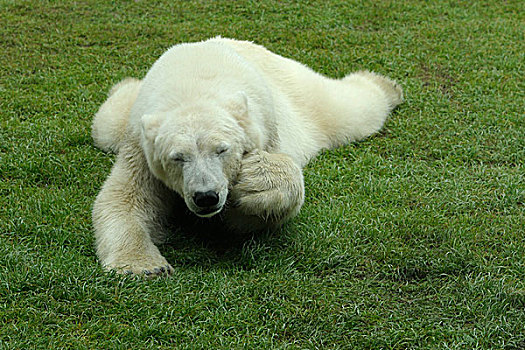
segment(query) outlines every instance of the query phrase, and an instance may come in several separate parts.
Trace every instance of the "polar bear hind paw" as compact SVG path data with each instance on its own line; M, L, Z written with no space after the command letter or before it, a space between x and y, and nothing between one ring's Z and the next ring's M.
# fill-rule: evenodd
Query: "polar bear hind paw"
M366 71L359 71L350 75L347 78L351 79L353 75L356 76L362 76L370 80L376 84L385 93L391 110L404 101L403 90L401 86L395 81L385 76L372 72L364 70Z

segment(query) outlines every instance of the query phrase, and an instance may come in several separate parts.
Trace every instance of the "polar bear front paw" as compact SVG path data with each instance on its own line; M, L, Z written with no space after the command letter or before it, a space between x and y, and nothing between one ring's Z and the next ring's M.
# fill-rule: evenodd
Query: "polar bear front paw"
M172 266L167 262L165 258L160 255L158 256L138 256L125 258L115 259L111 262L103 265L106 270L117 272L119 274L124 274L142 276L149 278L160 276L166 276L171 274L174 270Z
M304 202L304 186L302 172L299 166L294 163L290 157L284 154L273 154L258 150L246 155L243 161L237 184L232 189L231 196L234 206L244 214L257 216L273 223L281 223L296 215Z

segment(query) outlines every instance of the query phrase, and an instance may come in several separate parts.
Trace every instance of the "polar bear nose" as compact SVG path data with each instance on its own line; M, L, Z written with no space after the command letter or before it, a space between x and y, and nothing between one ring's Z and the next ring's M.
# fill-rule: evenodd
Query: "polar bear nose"
M219 201L219 197L217 193L213 191L208 191L206 192L196 192L193 197L193 200L195 204L199 207L203 208L210 207L217 205Z

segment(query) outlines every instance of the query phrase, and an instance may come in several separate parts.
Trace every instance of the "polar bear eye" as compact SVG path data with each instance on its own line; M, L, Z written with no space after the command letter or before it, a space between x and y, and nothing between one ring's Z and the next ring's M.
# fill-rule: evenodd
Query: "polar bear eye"
M225 153L229 150L230 146L226 144L221 144L218 148L217 146L216 153L217 155L221 155Z
M180 163L186 162L186 159L182 153L176 153L172 154L171 157L170 157L172 161Z

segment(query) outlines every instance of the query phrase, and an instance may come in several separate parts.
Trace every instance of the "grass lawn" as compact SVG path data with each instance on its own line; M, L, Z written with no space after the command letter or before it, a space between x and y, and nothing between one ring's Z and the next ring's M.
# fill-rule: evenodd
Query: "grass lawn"
M525 13L522 1L365 1L349 0L307 1L26 1L0 0L0 297L0 349L111 349L187 348L196 349L268 348L443 349L525 349L525 128L524 113ZM94 148L90 135L90 122L112 84L127 76L142 77L162 52L175 43L200 40L217 35L255 41L280 54L297 60L333 78L366 68L395 78L405 88L406 102L394 112L381 133L362 142L323 153L305 168L306 202L299 216L279 231L239 241L227 237L203 238L186 233L174 235L162 251L176 270L171 278L148 281L104 273L96 260L90 215L92 203L115 158Z

